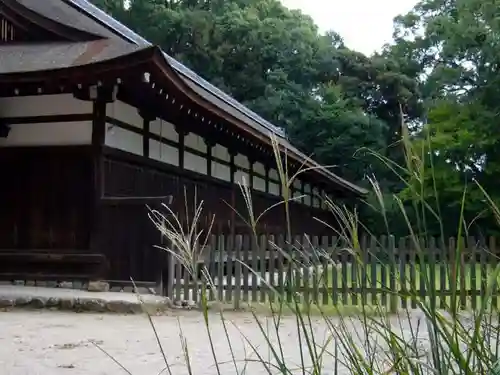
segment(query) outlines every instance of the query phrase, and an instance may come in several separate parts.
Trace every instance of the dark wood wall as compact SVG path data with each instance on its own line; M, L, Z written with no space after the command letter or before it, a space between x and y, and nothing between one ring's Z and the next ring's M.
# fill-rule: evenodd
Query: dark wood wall
M100 202L98 216L94 216L94 167L91 146L62 147L20 147L0 149L0 165L3 176L0 185L0 250L45 250L81 252L99 252L106 256L109 266L107 280L119 280L156 281L161 251L154 246L163 244L160 234L149 219L147 206L161 209L161 203L168 202L168 196L172 196L172 209L184 223L193 216L195 201L203 203L203 212L198 228L207 231L213 217L214 223L212 229L218 233L249 233L250 229L230 207L234 207L245 217L248 211L239 186L157 162L116 150L105 148L103 179L103 196ZM292 230L296 235L306 233L320 235L328 231L312 217L325 215L320 210L298 204L291 204ZM284 211L281 205L264 215L258 226L259 233L283 234L286 227ZM255 191L252 196L254 215L258 215L278 201L278 197ZM97 238L97 247L91 248L91 237Z
M90 201L92 185L92 166L89 147L17 147L13 148L0 148L0 165L2 176L0 184L0 249L22 249L29 250L44 249L82 251L88 251L92 215Z
M195 203L203 201L203 213L198 223L198 229L203 229L206 234L213 217L214 223L212 230L218 233L229 233L243 234L251 232L248 227L229 205L233 206L244 215L247 215L247 209L239 186L212 178L176 168L165 164L109 148L105 148L104 173L104 196L101 202L102 220L99 229L100 247L106 255L111 266L109 278L113 280L127 280L131 277L138 281L155 281L161 252L155 245L161 245L162 241L160 234L148 217L147 205L153 208L158 208L166 213L161 207L161 203L168 202L168 196L172 196L172 202L170 206L182 222L186 223L188 217L192 220ZM331 232L313 218L315 216L324 218L324 212L301 204L291 204L292 230L296 235L306 233L320 235ZM283 234L286 227L284 210L281 205L265 214L258 227L259 233ZM265 193L254 192L252 197L255 216L257 216L280 199Z

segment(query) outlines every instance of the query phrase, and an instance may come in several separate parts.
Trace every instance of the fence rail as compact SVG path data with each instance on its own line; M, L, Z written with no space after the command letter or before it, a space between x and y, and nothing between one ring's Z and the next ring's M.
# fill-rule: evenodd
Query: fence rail
M170 255L162 273L163 293L176 300L192 300L196 302L200 298L201 286L205 285L208 299L232 303L237 307L242 303L253 302L272 302L278 300L278 293L291 302L293 293L299 293L301 298L323 305L346 305L350 306L375 305L391 309L411 307L416 309L419 300L426 299L433 302L440 308L446 308L455 296L462 307L477 308L486 294L486 286L498 262L495 238L489 239L487 243L473 238L440 240L433 238L418 244L404 238L397 241L393 236L362 238L359 245L352 247L334 237L320 237L297 236L287 243L283 236L262 235L257 238L243 235L229 236L212 235L208 244L198 255L197 271L194 276L188 273L182 263ZM498 308L498 290L494 289L491 303ZM202 267L207 273L201 272Z

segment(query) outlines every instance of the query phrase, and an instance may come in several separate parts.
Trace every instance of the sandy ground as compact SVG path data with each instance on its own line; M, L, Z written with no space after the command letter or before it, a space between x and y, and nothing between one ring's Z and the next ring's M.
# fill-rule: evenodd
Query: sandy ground
M88 340L93 340L135 375L158 375L165 367L154 336L146 317L141 315L129 316L68 313L44 311L13 311L0 313L0 374L17 375L82 375L127 374ZM159 316L154 318L167 357L172 367L172 375L188 374L179 337L179 323L186 338L194 374L217 374L204 324L199 312L182 312L169 316ZM270 357L268 346L251 315L240 313L233 313L226 316L231 320L229 331L236 358L241 361L237 364L240 369L246 368L245 373L255 375L267 373L261 364L253 362L257 357L243 337L247 338L265 359ZM210 318L216 351L222 374L236 374L219 315L213 314ZM288 364L294 363L298 366L300 359L295 319L287 316L281 323L279 330ZM328 330L324 322L318 319L314 324L315 338L320 342L326 338ZM325 357L325 373L333 373L333 360ZM407 321L402 329L407 330ZM262 318L265 326L267 318Z

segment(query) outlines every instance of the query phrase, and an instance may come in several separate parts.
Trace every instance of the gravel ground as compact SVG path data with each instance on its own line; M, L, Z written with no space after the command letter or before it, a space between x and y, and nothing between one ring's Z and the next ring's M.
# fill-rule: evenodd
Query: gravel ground
M152 331L146 317L139 315L135 316L84 314L43 311L22 311L0 312L0 374L17 375L67 375L111 375L126 374L114 362L88 340L93 340L134 374L143 375L155 375L161 372L164 365ZM188 374L184 359L179 337L179 323L186 338L191 358L193 374L217 374L204 325L200 312L190 312L182 311L171 315L154 317L155 322L168 359L172 367L173 375ZM251 315L239 313L225 315L232 323L229 328L231 340L240 369L244 368L246 363L246 373L253 375L266 374L266 371L260 363L244 361L258 358L242 337L244 334L265 359L269 358L269 351L264 339ZM216 350L223 374L235 374L230 352L219 316L212 314L210 318ZM300 364L300 355L295 322L293 317L286 317L282 322L279 330L288 364ZM319 318L314 323L315 339L320 342L325 339L328 331L325 324ZM332 373L333 360L325 360L325 373ZM408 320L403 325L403 331L407 330ZM262 317L264 324L267 318Z

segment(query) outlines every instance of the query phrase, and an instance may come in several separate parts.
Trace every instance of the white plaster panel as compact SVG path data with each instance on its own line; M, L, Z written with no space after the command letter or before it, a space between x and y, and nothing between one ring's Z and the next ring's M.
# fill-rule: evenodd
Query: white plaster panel
M313 202L312 206L318 208L322 207L321 206L321 202L319 198L317 197L313 197L312 200L312 204Z
M0 146L4 147L13 146L29 146L80 145L91 144L92 134L92 125L90 121L85 122L53 123L16 124L11 126L10 132L7 138L0 138Z
M89 114L93 112L92 106L92 102L75 99L72 94L57 94L55 95L46 95L32 96L16 97L0 98L0 117L16 117L39 116L63 115L72 114Z
M302 181L300 179L296 178L295 178L293 182L293 185L296 189L301 190L302 186Z
M319 193L319 191L317 188L313 188L313 197L312 199L313 203L313 207L320 208L321 206L321 201Z
M155 140L150 140L149 154L150 158L172 165L179 166L179 152L178 148L168 145L159 142Z
M270 182L269 185L269 193L274 195L279 196L280 194L280 186L278 184Z
M115 101L107 104L106 112L107 116L117 119L129 125L134 126L138 128L143 128L143 118L139 114L138 109L128 104L118 100Z
M110 124L106 124L105 144L108 146L138 155L143 155L143 140L142 135L132 132L128 130L117 127Z
M230 160L230 156L228 151L227 148L219 144L218 144L213 148L212 155L213 157L229 162Z
M295 189L294 189L292 197L295 198L295 201L300 203L303 200L301 199L297 199L302 195L301 192Z
M160 136L165 139L168 139L173 141L178 142L179 138L178 134L175 130L174 125L168 122L164 121L160 119L155 120L150 122L150 132Z
M207 174L207 162L206 158L204 158L186 151L184 153L184 168L189 170L203 174Z
M265 168L264 164L263 164L259 162L255 162L253 166L253 171L263 176L265 176Z
M207 146L203 138L198 135L193 133L189 133L189 134L185 136L184 142L185 146L196 150L205 153L207 152Z
M249 169L250 165L249 161L246 155L240 154L236 154L234 160L235 165L244 168Z
M265 192L266 185L264 179L257 177L254 176L253 179L253 187L256 191L257 190Z
M242 185L246 186L250 186L250 182L248 173L245 172L240 170L237 170L235 173L234 180L235 184L241 183Z
M270 169L269 173L269 177L272 179L277 180L275 181L280 181L280 179L278 171L275 169Z
M311 195L307 194L306 194L304 198L304 204L308 206L311 206L312 204L312 200Z
M219 162L212 161L211 170L212 168L212 176L219 179L226 181L230 181L232 179L230 178L231 174L230 167L226 165L218 163Z

